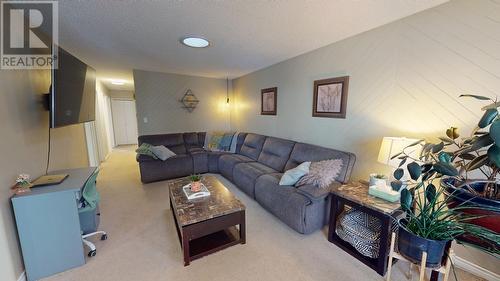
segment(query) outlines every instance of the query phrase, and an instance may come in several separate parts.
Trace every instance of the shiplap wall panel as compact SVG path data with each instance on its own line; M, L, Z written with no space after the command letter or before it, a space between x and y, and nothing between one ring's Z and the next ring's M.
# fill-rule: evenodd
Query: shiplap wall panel
M471 99L459 98L459 94L476 94L494 97L500 94L500 0L456 0L381 27L302 55L234 80L234 103L231 115L231 129L247 131L296 140L354 152L358 157L353 174L353 179L366 178L370 172L389 172L390 168L376 162L381 141L384 136L396 136L419 137L437 141L436 136L443 135L445 129L451 126L459 126L463 135L468 134L482 115L480 109L485 103ZM313 80L344 75L350 75L347 115L346 119L313 118L312 111ZM260 89L278 86L278 116L260 116ZM458 255L499 274L497 260L457 245Z

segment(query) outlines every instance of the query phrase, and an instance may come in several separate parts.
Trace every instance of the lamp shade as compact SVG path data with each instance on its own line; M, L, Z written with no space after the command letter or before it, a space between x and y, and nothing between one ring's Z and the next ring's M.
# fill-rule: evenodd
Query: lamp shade
M394 167L398 167L401 161L399 158L391 159L391 157L403 151L403 149L414 142L418 141L418 139L413 139L402 137L384 137L381 145L378 157L378 162ZM421 148L419 145L407 150L408 154L413 157L418 158Z

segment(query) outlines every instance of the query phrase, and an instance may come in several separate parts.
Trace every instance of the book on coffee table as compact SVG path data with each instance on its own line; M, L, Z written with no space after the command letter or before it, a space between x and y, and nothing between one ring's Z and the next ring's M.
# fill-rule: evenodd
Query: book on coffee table
M184 193L188 199L189 200L201 198L205 197L210 196L210 192L207 188L202 182L200 191L196 192L191 191L191 184L188 184L182 187Z

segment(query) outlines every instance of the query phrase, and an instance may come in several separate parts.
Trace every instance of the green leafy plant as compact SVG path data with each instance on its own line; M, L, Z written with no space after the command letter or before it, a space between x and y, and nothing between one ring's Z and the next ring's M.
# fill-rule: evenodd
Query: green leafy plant
M452 162L455 156L453 152L444 151L446 146L444 141L436 144L425 143L422 139L408 146L400 153L391 157L401 159L399 167L395 170L394 175L395 180L391 184L393 188L399 190L404 184L406 188L401 191L401 207L406 213L406 223L405 228L412 233L423 238L434 240L452 240L463 234L472 235L477 238L500 246L500 234L470 222L479 216L466 214L463 210L479 208L467 200L455 206L449 203L454 199L455 193L445 195L442 186L436 183L440 188L436 188L435 182L439 182L442 177L460 179L460 172ZM423 146L419 157L415 158L408 151L418 145ZM406 172L410 175L410 180L402 181L405 171L402 167L407 163ZM496 255L500 255L497 249L482 249ZM492 210L497 211L497 209L481 206L482 210ZM456 131L452 129L452 136L456 135Z
M423 154L429 158L435 155L433 150L446 151L441 157L446 157L447 163L452 163L456 170L456 176L461 184L458 187L464 188L475 195L490 199L496 200L500 199L500 194L498 182L498 178L500 170L500 117L498 113L499 102L488 97L473 95L462 95L459 97L467 97L490 103L481 108L484 112L470 136L459 139L460 135L457 128L453 127L446 130L446 137L440 137L441 142L438 144L430 144L424 145ZM485 183L485 188L479 192L470 186L477 182ZM476 178L475 171L480 173L484 176L481 180L471 179L471 175Z
M194 174L189 176L189 180L192 182L196 182L201 181L201 175L197 174Z

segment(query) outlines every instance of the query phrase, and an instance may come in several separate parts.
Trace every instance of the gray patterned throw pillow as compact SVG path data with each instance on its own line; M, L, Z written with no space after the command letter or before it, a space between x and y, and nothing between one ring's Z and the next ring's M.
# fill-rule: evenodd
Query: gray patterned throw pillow
M340 172L342 168L343 163L341 159L332 159L315 162L310 163L309 173L305 175L297 182L295 186L299 186L307 184L315 185L320 188L327 188L336 178Z

